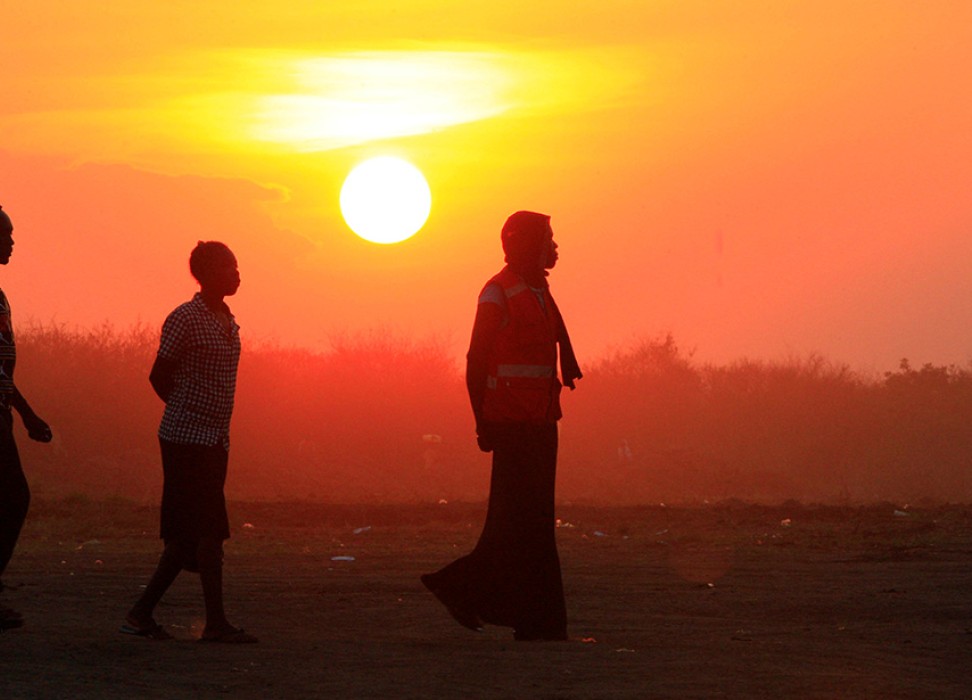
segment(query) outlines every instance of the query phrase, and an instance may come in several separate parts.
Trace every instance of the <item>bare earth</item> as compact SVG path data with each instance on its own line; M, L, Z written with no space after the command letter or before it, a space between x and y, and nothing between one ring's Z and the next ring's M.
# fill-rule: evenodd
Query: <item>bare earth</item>
M14 586L1 599L26 615L26 627L0 634L0 698L429 698L972 698L972 599L972 507L763 507L734 503L693 507L600 508L564 505L559 538L573 642L515 644L508 629L490 628L480 635L457 626L419 584L419 574L439 567L473 547L483 517L482 505L334 506L307 504L233 504L230 510L234 536L227 544L227 595L230 618L261 638L259 645L235 646L197 643L202 604L197 576L184 572L156 613L177 640L159 643L118 633L122 616L153 569L159 550L155 509L123 503L75 501L36 503L4 583Z

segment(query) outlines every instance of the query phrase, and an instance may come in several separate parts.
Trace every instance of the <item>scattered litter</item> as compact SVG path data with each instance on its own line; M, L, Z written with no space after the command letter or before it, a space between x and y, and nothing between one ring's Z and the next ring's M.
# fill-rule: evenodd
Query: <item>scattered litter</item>
M244 522L242 526L243 529L254 529L255 527L252 523L248 522Z
M348 562L355 561L355 557L346 555L337 556L331 557L331 561L346 561Z
M594 530L593 535L597 537L605 537L608 535L602 531L595 531Z
M101 544L99 540L93 539L84 542L76 547L76 551L81 551L85 546L99 545Z
M665 529L655 532L655 536L658 536L663 535L668 533L669 531L668 529Z
M792 524L792 519L788 518L784 518L786 519L781 520L780 525L782 527L790 527Z
M448 501L445 499L439 499L438 502L439 505L443 505L448 504Z
M583 643L592 644L597 643L597 642L596 638L592 637L585 637L581 639L582 644Z
M563 520L559 518L555 522L555 526L558 528L574 528L575 525L567 521Z
M614 652L621 653L635 653L635 649L625 648L617 648Z
M894 516L899 517L907 517L910 515L908 512L901 510L896 509L894 512Z
M104 564L103 560L99 559L96 559L94 563L96 565L102 565Z
M359 527L354 529L352 533L356 535L365 533L370 531L373 528L370 526L365 526L363 527Z

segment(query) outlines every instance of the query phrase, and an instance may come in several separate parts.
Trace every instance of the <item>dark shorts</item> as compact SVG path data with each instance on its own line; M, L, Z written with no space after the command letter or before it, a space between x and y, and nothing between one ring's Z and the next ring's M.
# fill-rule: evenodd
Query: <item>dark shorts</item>
M220 445L209 446L173 443L160 439L164 479L161 509L161 522L160 535L163 540L197 544L200 539L228 539L230 535L224 492L228 460L228 451Z

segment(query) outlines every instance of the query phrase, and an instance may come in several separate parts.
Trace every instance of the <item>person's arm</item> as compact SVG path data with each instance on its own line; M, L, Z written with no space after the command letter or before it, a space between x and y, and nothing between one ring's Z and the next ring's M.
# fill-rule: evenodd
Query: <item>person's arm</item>
M11 399L11 406L19 413L30 438L39 442L50 442L52 439L52 432L48 424L38 416L32 409L26 400L15 386Z
M178 364L175 360L165 358L157 356L149 375L149 380L155 392L163 402L167 402L175 383L175 375Z
M489 357L497 335L505 322L504 309L496 303L485 302L478 305L477 311L467 356L466 375L467 390L476 422L478 441L481 449L488 452L492 449L482 417L482 409L484 401L489 370Z
M163 325L160 337L159 348L149 375L149 380L153 389L162 401L167 403L175 387L177 370L188 347L190 332L190 324L187 319L186 305L182 305L172 312L166 319Z

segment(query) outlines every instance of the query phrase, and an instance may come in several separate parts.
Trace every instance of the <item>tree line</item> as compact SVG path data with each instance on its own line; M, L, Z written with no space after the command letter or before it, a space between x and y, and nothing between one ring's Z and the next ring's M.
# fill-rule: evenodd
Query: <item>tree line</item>
M759 502L956 502L972 500L972 370L968 367L901 364L895 371L870 377L816 355L782 361L741 360L721 365L698 362L669 336L639 340L589 364L577 391L565 393L558 495L564 501L603 503L699 502L732 499ZM412 340L376 331L333 338L327 350L315 351L266 343L244 346L233 425L228 497L243 500L309 500L339 503L374 502L480 501L487 497L489 457L477 451L461 368L445 343L434 339ZM162 481L155 434L163 407L146 380L157 345L157 330L141 326L119 331L110 325L78 330L56 325L27 325L18 336L17 380L57 434L51 446L21 442L27 474L36 496L116 496L149 502L157 500Z

